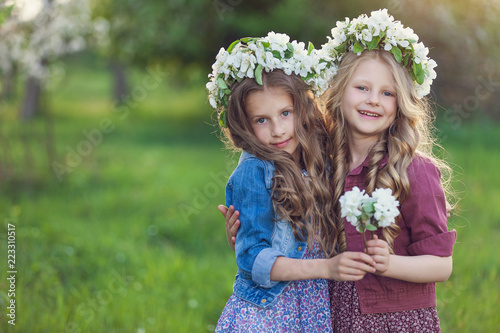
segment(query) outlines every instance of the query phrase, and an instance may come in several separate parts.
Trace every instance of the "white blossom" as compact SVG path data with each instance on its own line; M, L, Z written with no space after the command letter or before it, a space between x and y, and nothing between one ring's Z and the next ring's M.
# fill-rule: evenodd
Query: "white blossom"
M423 43L417 43L415 44L414 45L414 49L415 57L414 61L417 63L421 63L422 60L426 59L429 52L428 48L423 45Z
M422 97L425 96L430 93L431 89L430 84L423 82L425 83L421 85L415 82L414 85L415 88L418 96Z
M437 75L434 69L436 66L437 68L437 64L433 59L429 59L423 63L423 68L429 72L429 78L432 80L436 79Z
M390 26L394 19L393 17L388 14L387 9L382 9L377 11L373 11L371 14L371 19L367 20L367 26L371 29L373 29L373 35L375 36L379 36L380 32L385 30Z
M374 191L371 197L357 187L355 187L350 191L346 192L339 200L341 207L341 216L346 218L346 220L354 226L359 232L363 232L365 229L363 225L367 223L381 227L386 227L395 222L395 218L399 215L399 210L396 208L399 206L399 202L392 196L392 190L379 188ZM365 209L373 204L374 211ZM373 223L372 219L376 219L377 223Z
M356 227L359 225L358 217L362 215L361 208L361 204L370 197L364 191L360 191L359 187L355 187L350 191L346 192L345 194L340 197L339 201L341 205L341 216L346 218L349 223Z
M372 197L376 202L374 205L375 210L374 217L378 222L378 227L386 227L395 222L395 218L399 215L399 210L396 208L399 206L399 202L392 196L392 190L387 188L388 189L379 188L372 193Z
M362 39L366 41L367 42L373 41L372 40L372 33L367 29L363 29L361 33Z
M239 72L236 75L237 77L242 78L246 77L253 78L254 76L254 72L256 60L256 58L253 54L247 53L240 53L239 52L238 57L240 60L239 68Z

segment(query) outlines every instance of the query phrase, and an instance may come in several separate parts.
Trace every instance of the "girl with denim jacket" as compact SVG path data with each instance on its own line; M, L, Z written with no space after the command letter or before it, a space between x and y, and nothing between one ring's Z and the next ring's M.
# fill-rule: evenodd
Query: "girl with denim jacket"
M340 256L333 256L336 252L337 230L330 213L332 204L323 151L326 137L322 115L311 92L312 81L318 82L321 78L313 76L322 72L311 67L319 64L315 51L306 51L303 43L289 42L286 35L270 33L267 37L258 39L245 38L232 44L227 50L221 49L207 88L210 92L210 103L219 110L219 121L228 144L243 151L238 165L228 180L226 191L226 204L239 210L242 223L237 238L235 251L238 270L231 295L217 324L216 332L332 332L327 278L359 280L368 272L374 272L373 261L367 254L347 252ZM309 73L309 83L304 82Z
M376 263L376 272L354 282L330 281L333 329L338 332L440 332L440 324L436 309L436 282L447 280L452 271L452 252L456 237L456 230L448 231L445 192L441 180L441 171L448 172L449 168L432 154L434 140L431 135L431 109L425 97L435 76L435 62L427 57L428 51L410 28L405 28L384 10L373 12L371 18L364 15L352 21L341 22L332 30L333 38L322 47L336 54L336 59L340 59L338 70L326 95L326 111L329 120L328 125L332 135L327 147L335 164L331 174L335 211L341 216L339 197L356 186L370 195L376 188L389 188L400 203L400 214L395 223L375 233L374 239L369 241L367 250ZM357 232L356 227L344 220L345 228L339 235L340 250L365 251L364 234ZM367 37L353 47L353 36L359 33ZM374 31L371 41L366 32Z

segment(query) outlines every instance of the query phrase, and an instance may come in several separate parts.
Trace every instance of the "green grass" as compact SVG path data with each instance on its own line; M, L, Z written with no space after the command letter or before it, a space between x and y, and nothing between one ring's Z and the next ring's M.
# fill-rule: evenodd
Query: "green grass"
M46 154L46 126L52 124L41 118L25 124L15 120L15 104L5 104L1 116L0 160L3 180L0 189L0 209L2 213L0 263L0 332L208 332L213 330L231 290L236 267L233 254L226 244L223 222L215 206L224 201L225 180L234 166L235 158L226 152L209 124L211 109L207 103L203 84L189 83L182 89L173 77L167 77L121 119L122 112L113 112L110 96L110 80L104 63L94 58L83 63L72 58L66 65L66 76L48 92L45 103L52 116L55 156ZM500 324L496 311L499 303L498 274L500 260L495 249L500 240L500 176L492 168L500 162L498 125L465 124L456 131L440 124L448 138L443 142L459 172L455 187L464 193L450 224L459 233L454 255L454 271L449 281L438 285L438 309L444 332L493 332ZM16 224L16 326L8 325L6 315L8 285L4 275L7 270L6 240L7 222ZM97 131L104 118L113 129L103 134L99 144L85 147L89 140L82 131ZM133 71L133 87L140 87L148 72L138 69ZM57 177L51 165L53 161L73 167ZM76 164L72 152L91 146L89 153Z
M12 115L16 108L10 107L4 117L9 123L2 123L2 134L9 142L12 170L1 189L0 211L4 212L0 242L5 245L8 220L15 222L17 233L16 327L8 325L2 309L0 331L17 332L199 332L213 330L232 286L235 271L234 258L225 241L224 225L215 206L224 201L224 188L231 166L212 126L208 125L211 110L205 101L203 86L187 90L176 89L164 81L122 119L110 109L108 88L102 83L100 89L93 89L94 82L105 82L109 79L102 66L100 71L83 71L79 66L68 72L64 84L53 90L45 101L53 116L56 157L55 162L73 167L59 174L61 181L55 176L45 149L45 122L42 118L29 123L18 123ZM101 121L106 118L112 121L113 131L96 136L90 153L77 163L72 153L91 141L81 132L98 130ZM0 307L5 310L7 285L4 277L0 282ZM2 246L1 272L7 272L5 246ZM135 86L140 85L145 74L138 71L133 74ZM25 145L19 138L27 136Z
M444 332L495 332L500 324L500 320L496 312L500 303L500 291L498 287L500 262L498 255L498 245L500 241L500 207L497 202L500 197L500 176L493 170L500 160L500 139L497 135L500 125L475 123L461 128L457 131L447 130L448 137L444 142L445 148L449 151L457 173L455 188L463 199L459 203L458 215L451 218L451 226L457 229L458 237L454 250L454 271L449 281L438 285L438 308Z

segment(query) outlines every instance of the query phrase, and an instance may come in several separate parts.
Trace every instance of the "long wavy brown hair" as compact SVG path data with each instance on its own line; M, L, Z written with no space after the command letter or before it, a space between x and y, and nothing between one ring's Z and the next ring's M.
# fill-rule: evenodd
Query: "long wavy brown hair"
M397 97L397 109L396 116L394 121L370 151L369 170L365 180L366 193L370 194L377 188L390 188L398 201L402 203L410 190L410 185L407 173L407 168L416 155L427 157L439 168L442 174L442 184L448 197L453 195L450 187L451 169L448 165L433 154L433 148L439 147L433 134L433 111L429 102L426 98L418 98L413 82L406 68L402 67L389 52L381 50L363 51L360 56L349 51L343 58L331 86L324 96L325 114L327 127L331 135L327 143L327 150L332 167L331 180L334 204L333 208L336 221L339 231L339 247L341 252L346 250L345 234L343 226L343 221L340 217L340 207L339 198L344 192L345 181L351 158L349 147L349 138L347 134L347 125L342 112L342 98L345 89L359 63L367 59L375 59L387 64L392 72L395 84ZM400 233L400 227L392 223L391 226L383 229L383 237L388 243L392 252L395 237ZM379 168L380 162L388 154L389 158L388 162L383 168Z
M314 238L318 240L320 247L328 258L336 254L337 229L331 215L332 207L332 200L326 168L326 158L324 151L327 138L327 133L322 113L313 95L304 81L296 75L287 75L281 70L275 70L269 73L264 72L262 77L263 85L258 85L254 79L246 78L230 87L231 91L227 113L227 128L222 128L222 132L227 138L226 142L230 148L235 148L244 150L263 160L273 161L276 169L273 180L272 193L273 207L278 216L289 221L292 225L296 239L307 239L310 247ZM289 94L292 98L296 137L299 143L297 149L300 149L300 168L289 153L267 146L260 142L254 134L250 123L247 118L245 110L247 98L251 93L265 90L271 88L278 88ZM307 178L303 174L301 168L307 172Z

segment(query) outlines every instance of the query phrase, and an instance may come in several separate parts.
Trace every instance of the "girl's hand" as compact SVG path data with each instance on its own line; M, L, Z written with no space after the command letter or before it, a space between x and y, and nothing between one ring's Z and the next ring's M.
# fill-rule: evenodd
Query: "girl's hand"
M450 218L451 214L452 207L450 203L447 200L446 202L446 214L447 218Z
M367 241L368 249L368 253L375 262L376 274L380 274L386 272L389 267L390 258L390 254L388 244L385 240L378 239L377 235L374 235L374 239Z
M221 212L225 219L225 223L227 240L229 245L234 252L235 246L237 231L240 225L240 221L238 220L239 212L235 210L232 205L228 208L223 205L219 205L217 209Z
M339 281L354 281L361 280L367 272L371 273L375 273L375 261L368 255L361 252L344 252L329 259L327 259L328 279L333 279Z

